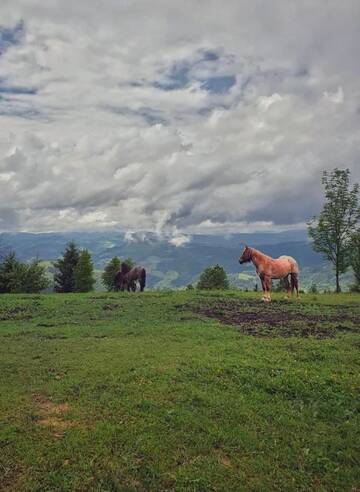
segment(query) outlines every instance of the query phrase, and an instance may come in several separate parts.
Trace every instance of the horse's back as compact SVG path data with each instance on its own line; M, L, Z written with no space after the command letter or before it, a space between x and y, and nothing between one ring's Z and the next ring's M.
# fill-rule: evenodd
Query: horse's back
M299 274L299 269L297 261L292 257L291 256L283 255L279 257L278 260L286 260L288 261L290 266L290 270L289 273Z

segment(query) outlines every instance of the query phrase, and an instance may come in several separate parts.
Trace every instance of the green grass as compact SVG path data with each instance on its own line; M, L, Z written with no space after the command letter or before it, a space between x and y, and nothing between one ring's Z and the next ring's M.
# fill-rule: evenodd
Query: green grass
M360 337L356 319L360 317L360 297L353 295L306 295L299 301L285 302L276 294L271 310L320 316L320 323L329 324L329 338L283 336L264 325L265 336L250 336L233 327L194 313L193 308L224 298L239 303L240 309L262 312L269 307L257 302L260 294L246 293L149 292L142 294L0 295L0 489L28 491L161 491L264 491L279 490L350 491L360 486L359 445L360 441L359 394ZM322 319L340 314L345 318L334 323Z

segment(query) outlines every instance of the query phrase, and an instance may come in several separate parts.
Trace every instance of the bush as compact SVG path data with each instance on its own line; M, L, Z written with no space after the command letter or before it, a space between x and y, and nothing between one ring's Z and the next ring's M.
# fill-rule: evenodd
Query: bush
M318 289L316 285L316 284L313 283L310 287L309 289L309 293L316 294L318 293Z
M205 268L201 274L196 288L206 290L209 289L229 289L229 284L228 279L224 268L217 264L216 266L210 267Z

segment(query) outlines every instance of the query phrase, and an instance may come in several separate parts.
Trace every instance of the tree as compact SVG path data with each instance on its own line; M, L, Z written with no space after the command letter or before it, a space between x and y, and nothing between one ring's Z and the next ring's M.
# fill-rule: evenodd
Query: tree
M76 244L72 241L67 244L63 257L58 259L54 264L54 267L59 271L54 275L55 287L55 291L63 293L68 292L75 292L75 278L74 274L77 263L78 263L80 254Z
M352 287L352 290L355 291L360 292L360 229L357 229L352 238L351 248L350 263L353 270L355 279L355 283Z
M49 281L46 275L45 267L43 267L38 259L34 260L28 265L19 261L16 257L15 253L11 252L4 259L0 266L0 293L37 293L49 286Z
M135 263L134 260L130 257L128 257L123 260L124 264L125 262L131 269L134 265L135 267Z
M340 283L339 278L341 273L344 273L349 265L349 252L351 241L351 236L355 226L360 218L360 210L358 201L359 185L355 183L351 189L349 183L350 173L349 169L343 170L335 168L332 172L323 172L322 184L324 185L325 197L325 203L322 210L318 216L314 216L308 223L308 233L313 242L313 247L315 251L323 253L324 257L333 264L335 270L336 280L336 292L340 292Z
M0 293L17 293L22 292L22 288L25 274L26 272L26 266L22 263L18 261L14 252L10 252L10 253L6 255L4 259L0 265Z
M108 263L106 266L104 271L102 275L102 283L106 288L109 291L114 291L116 290L115 281L115 275L119 272L121 263L120 259L117 257L113 257Z
M75 287L75 292L88 292L93 290L95 282L94 276L93 275L94 269L90 254L88 250L85 249L81 251L76 267L74 271Z
M39 259L35 259L28 265L26 265L26 269L25 274L23 279L22 292L27 293L38 293L47 288L51 284L46 274L46 268L41 264Z
M216 266L210 267L205 268L201 274L197 287L199 289L229 289L229 284L226 273L223 267L217 264Z

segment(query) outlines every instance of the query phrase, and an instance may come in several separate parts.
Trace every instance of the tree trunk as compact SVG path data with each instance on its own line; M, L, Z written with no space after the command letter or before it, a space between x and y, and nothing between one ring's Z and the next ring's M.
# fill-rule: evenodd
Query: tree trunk
M337 265L336 268L336 293L340 293L341 291L339 280L339 271Z

